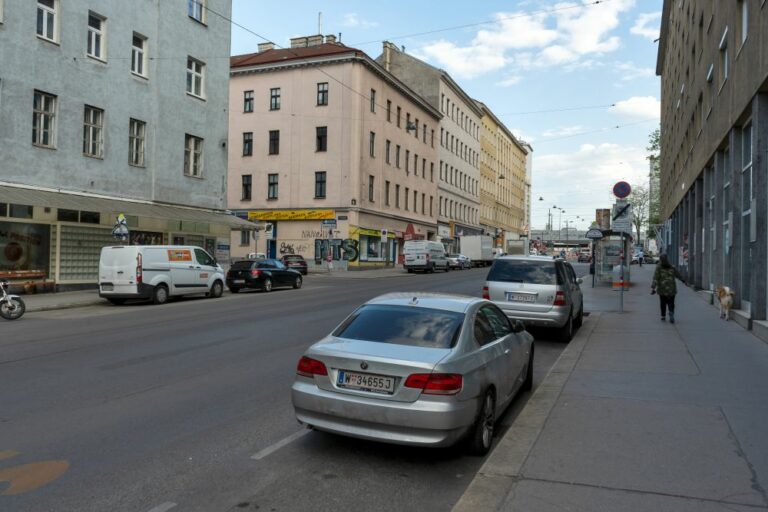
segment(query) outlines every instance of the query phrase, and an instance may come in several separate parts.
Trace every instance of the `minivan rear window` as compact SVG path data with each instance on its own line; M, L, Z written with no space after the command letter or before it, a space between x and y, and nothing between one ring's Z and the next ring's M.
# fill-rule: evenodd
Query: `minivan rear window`
M455 344L464 319L463 313L426 308L407 306L381 305L367 305L360 308L333 333L334 336L358 340L431 348L452 348Z
M493 264L489 272L487 281L524 283L529 284L552 285L558 284L558 277L554 261L501 260L496 260Z
M253 261L249 261L245 260L243 261L239 261L235 262L231 265L231 269L234 270L249 270L253 264Z

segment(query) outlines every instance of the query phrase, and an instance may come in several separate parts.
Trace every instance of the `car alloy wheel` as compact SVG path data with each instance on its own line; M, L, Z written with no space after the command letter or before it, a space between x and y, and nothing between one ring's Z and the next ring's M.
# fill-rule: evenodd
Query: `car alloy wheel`
M491 447L495 423L495 402L493 392L488 390L483 399L483 404L478 416L470 438L470 451L475 455L483 455L487 454Z
M302 284L302 278L299 276L297 276L294 282L293 287L294 289L298 289L301 288Z
M270 278L266 278L263 285L263 291L266 292L271 292L272 288L272 282Z

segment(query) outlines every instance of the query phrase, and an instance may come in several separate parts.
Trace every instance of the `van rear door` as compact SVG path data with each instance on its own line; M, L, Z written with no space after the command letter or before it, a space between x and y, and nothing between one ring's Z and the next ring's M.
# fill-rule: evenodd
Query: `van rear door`
M99 283L101 292L124 293L136 293L136 287L137 248L129 246L102 247L99 268Z

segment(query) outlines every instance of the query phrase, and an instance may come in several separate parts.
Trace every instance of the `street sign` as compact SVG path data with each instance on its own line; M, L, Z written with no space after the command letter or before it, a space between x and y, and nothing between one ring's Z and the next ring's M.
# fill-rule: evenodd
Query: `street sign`
M631 234L632 230L631 228L632 218L631 205L625 200L617 200L614 207L612 229L615 232L622 232Z
M337 222L336 219L326 219L321 221L322 225L326 227L331 227L335 228L337 226Z
M603 238L603 234L601 230L599 229L591 229L586 232L585 237L592 240L598 240Z
M381 232L381 243L387 243L388 239L388 230L386 229L382 229Z
M625 181L620 181L615 184L613 188L613 192L616 197L620 199L624 199L628 197L631 193L631 188L630 184Z

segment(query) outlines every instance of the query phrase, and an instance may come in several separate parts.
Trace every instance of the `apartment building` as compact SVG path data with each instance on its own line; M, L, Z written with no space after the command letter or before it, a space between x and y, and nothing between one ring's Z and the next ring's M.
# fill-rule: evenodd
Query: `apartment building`
M226 190L228 61L211 57L229 54L230 24L208 13L210 7L227 17L231 9L230 0L210 0L146 2L137 10L133 2L69 0L0 0L0 247L0 271L23 270L38 272L66 287L96 282L100 247L117 243L111 233L118 214L126 214L130 231L129 243L181 243L198 245L226 260L231 228L250 224L224 212Z
M494 246L508 252L508 242L527 236L528 211L530 200L530 179L527 174L528 170L527 162L530 146L521 143L493 113L485 103L475 101L483 114L481 119L480 192L480 225L484 231L494 236Z
M286 254L301 254L311 264L326 264L329 254L335 268L357 269L395 265L401 260L403 242L413 239L433 239L437 236L438 194L437 132L441 113L362 51L342 45L334 36L316 35L291 39L291 48L280 49L269 43L260 44L257 53L232 57L230 86L229 207L264 227L253 236L245 230L232 234L233 255L262 251L274 258Z
M695 286L710 290L721 284L730 286L736 292L736 319L765 337L768 302L768 247L768 183L765 178L765 159L768 149L768 54L765 49L768 38L768 10L765 0L664 0L661 33L656 72L661 78L662 107L660 181L661 217L664 221L663 241L670 258Z
M439 127L438 162L439 175L438 190L438 237L451 252L459 250L459 237L467 235L477 235L483 232L480 223L480 136L482 111L476 104L447 73L407 54L389 42L384 42L382 55L377 58L377 62L416 92L442 114Z

